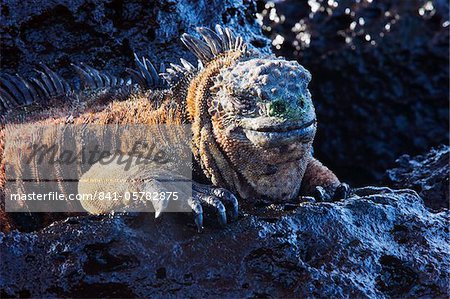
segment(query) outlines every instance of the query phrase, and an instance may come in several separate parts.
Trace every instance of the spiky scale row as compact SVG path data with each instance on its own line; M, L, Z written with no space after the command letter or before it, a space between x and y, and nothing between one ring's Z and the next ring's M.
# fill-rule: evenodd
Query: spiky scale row
M42 63L40 66L42 70L35 70L39 73L40 77L29 80L24 79L18 75L14 76L7 74L2 74L0 78L0 112L4 112L15 107L27 105L39 101L44 101L49 98L66 94L71 90L69 84L57 74Z
M39 64L42 70L35 70L40 75L27 81L17 74L13 76L5 73L0 76L0 114L17 107L28 105L34 102L43 102L51 98L67 95L74 91L66 81L56 73L43 64ZM130 83L121 78L111 75L106 72L102 72L83 64L78 65L72 64L81 77L85 88L90 89L100 89L124 86Z
M171 63L169 68L165 72L160 74L165 80L171 84L173 84L188 73L196 72L203 69L203 65L211 61L220 55L229 51L238 51L245 53L247 45L243 41L242 37L235 35L231 29L222 27L216 24L215 31L203 27L197 28L197 31L203 39L204 41L201 40L188 34L183 34L181 40L184 44L198 59L198 66L196 67L187 61L181 58L181 64L175 64Z
M182 35L181 40L184 44L201 62L205 64L210 61L211 61L219 55L228 51L238 51L245 52L247 46L241 36L236 36L230 28L223 28L219 25L216 24L215 31L204 27L197 28L197 31L203 39L203 41L186 33Z
M135 62L138 68L138 70L131 69L127 68L126 70L131 76L134 83L144 88L159 87L165 85L152 63L145 57L139 58L135 52L134 54ZM160 72L164 72L165 70L164 64L161 64L160 68Z
M127 69L127 71L132 77L134 82L145 88L157 87L162 85L161 77L165 79L171 86L187 73L192 73L202 69L204 64L208 63L218 56L229 51L239 51L245 53L247 46L242 37L235 35L233 31L229 28L216 25L214 31L208 28L200 27L196 29L204 41L185 33L182 35L181 40L186 47L198 58L198 63L197 68L183 58L180 59L181 64L177 64L171 63L169 68L165 71L162 64L159 76L154 67L148 59L143 57L141 59L135 54L135 61L138 67L138 70Z
M74 67L81 77L85 88L96 89L108 88L122 86L126 84L125 80L112 75L107 72L101 72L96 69L82 63L80 65L70 64Z
M37 71L41 74L41 78L46 84L47 88L50 92L50 94L58 95L59 94L67 94L71 89L68 83L61 77L57 74L51 70L45 65L41 63L41 69L42 67L43 71Z
M186 60L182 58L180 60L181 64L178 64L170 63L170 66L164 73L160 73L160 76L166 80L166 81L172 85L176 83L180 78L184 76L188 73L194 73L203 68L203 64L199 59L197 67L193 65Z

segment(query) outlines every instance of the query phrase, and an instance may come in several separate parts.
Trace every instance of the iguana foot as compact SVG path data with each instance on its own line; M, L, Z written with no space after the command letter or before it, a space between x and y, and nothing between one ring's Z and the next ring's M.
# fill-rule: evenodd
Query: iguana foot
M349 197L350 193L350 187L349 185L345 183L341 183L334 191L334 193L327 192L326 189L320 186L315 186L315 190L313 195L316 200L320 202L335 201L345 199Z
M199 232L203 231L203 208L211 208L217 211L218 221L221 226L225 226L227 223L227 212L231 219L237 219L238 215L238 202L236 197L229 191L223 188L217 188L212 186L197 184L193 184L192 199L189 203L193 211L195 219L195 223Z

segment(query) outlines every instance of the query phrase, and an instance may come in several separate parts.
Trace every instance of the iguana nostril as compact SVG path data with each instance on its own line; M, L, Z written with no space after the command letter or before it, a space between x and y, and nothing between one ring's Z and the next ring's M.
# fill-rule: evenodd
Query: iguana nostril
M304 109L306 106L306 100L304 96L300 96L299 101L298 99L298 104L301 109Z

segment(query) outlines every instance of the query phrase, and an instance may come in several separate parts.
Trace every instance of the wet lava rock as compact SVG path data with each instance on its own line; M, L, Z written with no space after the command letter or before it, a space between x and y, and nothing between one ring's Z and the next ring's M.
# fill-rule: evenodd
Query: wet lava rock
M434 210L439 210L443 208L448 209L450 200L449 193L449 182L450 168L449 164L450 156L450 147L442 145L423 155L412 157L405 155L396 160L396 167L387 171L385 177L385 183L396 188L408 188L416 190L424 200L426 206Z
M78 217L55 223L39 232L27 233L13 232L0 235L0 250L2 254L0 287L2 298L10 296L54 297L149 297L169 295L187 297L255 297L259 296L292 297L316 296L321 297L346 297L350 296L378 298L391 297L446 297L450 262L448 249L449 237L447 222L449 211L433 214L424 207L422 199L412 190L393 191L386 188L375 189L369 187L357 191L359 195L338 203L304 203L297 206L271 205L252 215L246 215L223 230L209 228L202 234L197 234L194 228L186 226L187 217L166 214L154 221L152 213L139 216Z
M268 40L261 35L261 31L254 18L256 7L252 1L202 1L184 0L180 1L164 0L152 1L92 0L61 0L49 1L43 0L28 2L17 0L6 0L1 2L0 34L2 70L28 77L34 75L34 69L41 61L67 78L71 78L76 73L70 64L83 62L96 68L106 70L116 75L126 75L125 68L134 66L133 52L147 56L157 67L161 63L179 62L180 57L196 62L193 55L189 53L179 40L180 36L185 32L191 32L198 26L213 26L217 24L223 24L235 29L254 46L267 51Z

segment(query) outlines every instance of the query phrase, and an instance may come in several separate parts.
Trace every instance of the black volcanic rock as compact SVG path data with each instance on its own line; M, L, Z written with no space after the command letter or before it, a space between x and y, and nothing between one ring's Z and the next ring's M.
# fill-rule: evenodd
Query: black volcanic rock
M392 191L386 188L375 189L370 187L356 191L362 196L353 196L345 201L334 203L307 203L296 205L275 205L256 209L222 230L211 228L198 235L194 229L185 225L187 218L167 213L155 221L151 213L139 216L79 217L56 223L38 232L28 233L12 232L0 235L0 250L2 257L0 265L0 282L1 296L46 297L153 297L167 296L188 297L256 297L260 296L283 297L369 297L373 298L396 297L446 297L449 278L450 257L448 250L449 236L447 223L448 211L434 214L425 209L422 200L413 190Z
M450 156L450 146L443 145L432 150L425 154L413 157L405 154L396 160L396 167L387 171L385 177L385 183L396 188L406 188L413 189L418 192L420 196L424 199L425 205L435 210L439 210L443 208L449 208L450 197L449 196L449 182L450 168L449 164Z
M47 0L32 1L6 0L1 2L0 34L2 70L20 74L26 77L34 74L33 70L41 61L66 77L72 77L75 73L69 64L82 62L97 68L107 70L116 75L124 73L126 67L134 67L133 52L147 56L157 66L162 62L179 62L179 58L186 58L195 63L194 57L184 47L179 40L182 33L191 32L198 26L213 26L217 24L223 24L235 29L253 45L267 51L268 40L261 35L261 31L254 18L256 7L252 1L202 1L185 0L179 1L165 0L151 1L95 0L91 1L85 0Z
M311 91L318 113L318 133L315 144L316 156L342 177L354 184L370 184L380 180L387 169L393 166L396 158L403 154L416 155L426 151L431 147L448 143L449 103L449 2L444 0L427 1L423 0L398 1L388 0L366 1L341 0L337 1L304 1L286 0L273 3L260 1L261 19L269 36L273 39L275 53L289 58L296 59L312 73Z

